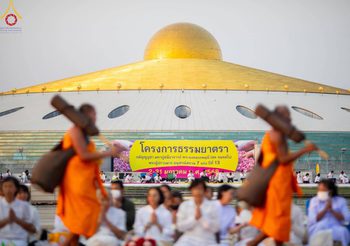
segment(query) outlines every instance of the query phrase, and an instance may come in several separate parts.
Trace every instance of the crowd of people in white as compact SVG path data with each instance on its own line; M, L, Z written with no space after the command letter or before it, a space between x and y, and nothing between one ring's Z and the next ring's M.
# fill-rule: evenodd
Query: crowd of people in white
M173 173L173 177L172 180L167 179L162 177L159 173L155 173L152 175L148 173L144 173L144 175L139 177L140 183L158 183L169 182L176 183L180 181L184 181L190 183L197 178L202 178L209 183L225 183L242 182L246 179L250 172L224 172L208 173L204 168L197 177L192 170L189 171L186 179L179 179L177 173ZM307 184L314 183L316 184L320 182L322 178L332 179L335 182L339 184L349 184L349 179L347 175L344 171L341 171L337 177L333 171L330 171L326 176L325 174L323 178L320 173L315 174L314 178L311 177L312 173L307 171L302 173L301 171L296 171L297 184ZM124 183L137 183L132 173L126 173L123 179ZM118 173L114 173L111 179L111 181L120 179ZM105 182L107 178L105 173L102 171L100 176L102 181Z
M228 184L223 184L218 188L216 197L214 198L213 189L208 187L204 178L191 180L189 188L191 195L190 199L184 200L180 191L173 190L166 184L149 188L146 197L147 205L140 208L135 212L135 206L125 195L122 181L112 181L108 202L103 203L103 210L100 227L95 235L87 239L82 239L81 243L85 245L128 245L170 245L181 246L214 245L229 246L235 241L235 245L244 245L257 235L258 230L249 224L253 208L242 201L233 202L235 197L235 188ZM292 224L290 235L290 245L303 245L308 242L312 245L318 245L320 238L324 240L324 235L328 236L332 242L337 240L342 245L348 245L350 241L350 234L346 226L350 219L346 200L338 195L336 185L330 179L319 181L317 195L310 200L305 216L302 209L293 203L291 212ZM40 230L40 220L36 208L30 204L30 193L27 186L19 182L16 178L8 176L1 182L0 215L0 245L59 245L60 240L68 231L56 215L54 230L40 241L35 236ZM266 239L261 245L268 245L270 239ZM143 243L139 243L141 238ZM146 240L148 244L144 244Z
M143 173L139 174L131 173L125 173L123 180L124 183L174 183L185 182L190 183L197 178L202 178L209 183L230 183L237 182L241 181L241 182L245 180L248 174L247 172L221 172L209 173L204 169L196 176L192 170L188 171L187 178L179 178L177 172L172 173L171 178L167 178L163 177L158 173L153 173L152 175L149 173ZM101 170L100 177L103 182L107 182L108 179L106 174ZM110 180L111 181L119 180L120 178L119 173L115 172L112 176Z
M312 180L310 173L308 172L301 173L301 171L296 171L296 176L298 185L299 184L305 184L316 183L316 184L320 182L322 178L325 178L333 180L335 183L342 184L349 184L349 179L345 172L343 171L341 171L337 178L333 170L332 170L324 177L322 177L320 173L317 173L313 181Z

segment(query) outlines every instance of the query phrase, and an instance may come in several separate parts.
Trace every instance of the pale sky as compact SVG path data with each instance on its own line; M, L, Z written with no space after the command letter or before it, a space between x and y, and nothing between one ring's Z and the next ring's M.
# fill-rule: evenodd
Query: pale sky
M16 34L0 33L0 92L69 77L142 60L145 47L153 34L166 25L178 22L190 22L201 26L214 35L220 45L224 60L230 62L307 80L350 89L350 0L176 0L170 1L162 0L14 0L15 7L24 19L18 23L22 28L22 32ZM0 0L0 16L6 11L9 0ZM0 27L4 25L4 20L0 19Z

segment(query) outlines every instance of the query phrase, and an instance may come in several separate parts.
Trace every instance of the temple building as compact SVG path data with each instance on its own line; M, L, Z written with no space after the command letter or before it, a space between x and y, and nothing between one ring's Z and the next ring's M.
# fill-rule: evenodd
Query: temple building
M144 139L208 139L261 140L263 132L270 127L253 113L257 104L262 103L271 109L277 105L284 104L290 108L293 121L298 128L306 132L307 137L328 152L330 156L330 161L323 161L315 154L300 159L296 166L301 169L313 169L317 162L321 165L321 172L326 172L331 169L340 170L349 170L350 154L350 92L347 90L274 73L223 61L220 46L214 37L207 31L198 25L187 23L176 23L163 28L153 35L146 47L143 61L112 68L24 88L16 89L1 93L0 100L0 162L4 168L14 164L26 166L32 165L44 152L48 150L61 138L63 132L72 124L51 107L50 101L54 94L59 94L71 103L77 106L85 102L95 105L98 115L97 125L106 136L111 139L139 140Z

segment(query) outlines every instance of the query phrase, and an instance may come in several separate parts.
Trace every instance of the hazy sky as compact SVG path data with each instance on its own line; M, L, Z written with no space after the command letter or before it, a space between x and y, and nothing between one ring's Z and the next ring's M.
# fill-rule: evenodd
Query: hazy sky
M153 34L166 25L178 22L190 22L201 26L213 34L220 44L224 60L230 62L312 81L350 89L350 0L191 0L123 0L14 0L15 7L24 19L18 24L23 28L22 33L14 34L0 33L0 91L4 91L73 76L142 60L146 44ZM6 11L9 0L0 0L0 16ZM5 25L2 19L0 27Z

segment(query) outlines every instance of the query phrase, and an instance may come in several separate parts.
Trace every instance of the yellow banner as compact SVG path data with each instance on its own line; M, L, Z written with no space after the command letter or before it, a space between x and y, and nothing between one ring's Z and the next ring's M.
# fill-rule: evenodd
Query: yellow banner
M238 152L233 141L229 140L138 140L134 142L130 151L130 166L133 171L142 170L151 168L184 167L218 168L232 171L236 170L238 162Z

